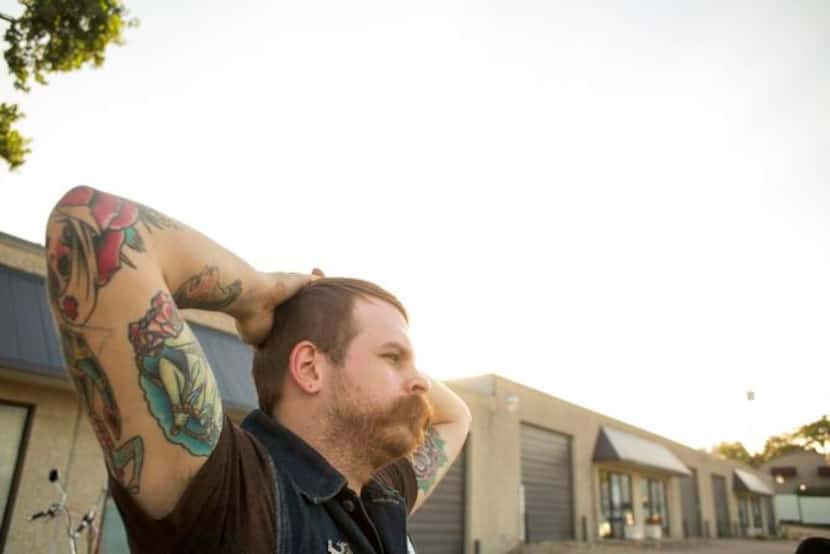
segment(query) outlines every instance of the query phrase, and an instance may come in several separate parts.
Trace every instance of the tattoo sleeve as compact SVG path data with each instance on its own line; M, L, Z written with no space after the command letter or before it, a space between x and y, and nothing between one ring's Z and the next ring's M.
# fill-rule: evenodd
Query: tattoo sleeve
M429 427L426 433L424 443L413 453L411 457L417 480L418 485L418 489L426 493L431 489L435 482L439 469L446 464L448 460L445 449L445 441L434 427Z
M171 297L165 291L160 291L152 299L150 308L141 319L129 324L128 337L134 351L139 373L139 383L150 411L169 442L180 445L196 456L208 456L217 442L222 428L222 411L221 400L215 380L201 347L181 318Z
M119 445L122 433L122 421L121 414L108 378L83 336L63 328L61 334L63 349L69 371L103 451L106 464L115 479L132 494L138 494L140 487L140 479L144 456L143 439L139 436L133 436Z
M214 266L206 266L202 271L186 280L177 290L173 297L175 303L180 309L193 308L214 311L219 311L229 306L238 298L242 290L241 280L237 280L225 285L221 284L219 267Z
M47 237L46 247L49 291L56 310L64 323L76 326L85 325L96 308L99 290L110 282L113 277L124 265L134 268L129 252L145 252L144 240L138 230L139 223L149 231L176 227L175 222L150 209L133 202L86 187L78 187L66 194L56 206L52 219L60 230L60 235Z

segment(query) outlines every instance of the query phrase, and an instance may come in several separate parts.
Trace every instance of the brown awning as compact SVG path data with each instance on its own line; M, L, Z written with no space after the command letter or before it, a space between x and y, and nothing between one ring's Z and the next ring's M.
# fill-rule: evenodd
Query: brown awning
M675 475L687 476L692 474L688 468L666 447L653 441L640 437L628 432L602 425L596 442L593 458L594 462L608 461L619 462L650 470L654 470Z
M774 492L759 476L747 471L739 469L734 469L734 489L739 492L747 492L760 495L769 496L773 496Z

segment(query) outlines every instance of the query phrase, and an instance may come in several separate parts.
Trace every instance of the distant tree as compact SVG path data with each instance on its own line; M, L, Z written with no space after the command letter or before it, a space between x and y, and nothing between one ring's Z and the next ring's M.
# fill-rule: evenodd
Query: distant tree
M792 433L785 433L768 438L761 453L758 456L760 461L759 466L764 463L787 453L803 450L805 448L795 440L796 439Z
M801 442L804 448L811 449L823 453L828 453L828 447L830 447L830 420L827 415L824 415L816 421L805 425L796 430L794 434L795 440Z
M712 450L713 454L717 455L723 458L738 461L753 467L757 467L758 463L755 455L750 454L741 442L723 442L716 445Z
M133 20L127 20L127 11L120 0L18 0L23 7L23 12L17 16L0 13L0 20L8 25L3 38L9 44L4 56L10 74L14 77L14 88L29 93L32 80L42 85L47 84L46 75L50 73L75 71L86 65L101 66L105 60L105 49L111 44L122 44L122 30L137 23ZM24 164L30 139L23 137L13 126L23 115L14 104L1 103L0 108L0 157L6 161L11 170Z
M830 420L826 414L816 421L806 424L791 432L772 436L767 439L763 449L760 453L750 454L740 442L723 442L713 447L712 452L720 457L741 462L756 468L767 462L785 454L798 451L809 451L830 454Z

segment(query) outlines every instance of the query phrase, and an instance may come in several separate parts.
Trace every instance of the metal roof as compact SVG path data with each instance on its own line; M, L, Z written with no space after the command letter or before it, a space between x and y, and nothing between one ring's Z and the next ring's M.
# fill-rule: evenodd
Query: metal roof
M44 278L15 269L0 264L0 366L41 377L49 377L64 381L69 380L65 371L56 330L48 305ZM229 407L244 410L254 409L258 403L251 375L252 353L250 348L233 335L191 322L190 326L201 345L212 368L224 402Z
M772 496L775 494L768 485L758 476L750 472L739 469L734 469L734 490L741 492L748 492L761 495Z
M618 429L602 426L595 445L593 460L620 462L676 475L686 476L691 474L687 467L670 451L664 446L655 442Z

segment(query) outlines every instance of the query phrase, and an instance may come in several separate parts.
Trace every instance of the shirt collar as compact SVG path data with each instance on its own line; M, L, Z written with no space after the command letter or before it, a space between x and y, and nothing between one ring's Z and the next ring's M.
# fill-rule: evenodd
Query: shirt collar
M269 452L278 471L284 471L303 494L314 503L325 502L340 493L347 483L346 478L332 466L320 453L298 436L269 416L257 408L244 419L241 427L255 436Z

